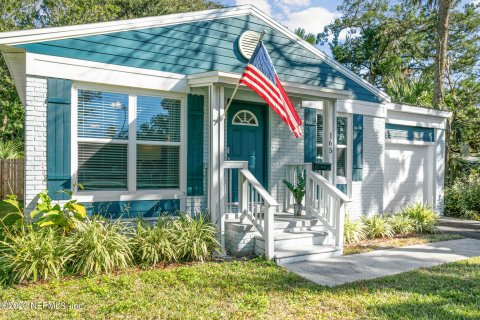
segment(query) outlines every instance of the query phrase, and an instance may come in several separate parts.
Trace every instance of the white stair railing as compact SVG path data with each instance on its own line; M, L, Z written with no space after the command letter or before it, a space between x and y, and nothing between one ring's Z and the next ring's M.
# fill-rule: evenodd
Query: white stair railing
M260 183L247 168L247 162L237 161L224 161L225 175L225 179L226 193L225 210L233 210L237 209L241 214L241 218L247 218L255 227L262 236L265 244L265 255L267 259L274 259L274 214L278 205L276 201ZM233 171L238 169L238 202L234 201L233 190Z
M316 172L307 170L306 177L306 193L305 202L307 215L311 215L316 217L322 221L324 225L334 236L334 243L339 249L343 250L343 240L345 208L345 204L352 201L349 197L339 190L320 174Z

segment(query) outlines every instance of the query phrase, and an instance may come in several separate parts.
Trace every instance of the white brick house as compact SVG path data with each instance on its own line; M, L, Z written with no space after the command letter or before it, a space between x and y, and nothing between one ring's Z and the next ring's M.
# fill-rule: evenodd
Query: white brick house
M311 258L342 253L343 219L346 210L354 217L398 210L405 205L416 202L426 202L442 213L445 151L445 129L450 113L391 103L387 95L300 38L279 23L251 5L231 8L88 25L21 31L0 34L0 46L26 110L26 173L25 204L28 211L34 209L37 194L47 188L60 202L68 197L53 192L63 189L72 190L74 198L85 204L90 212L102 214L115 218L156 217L162 213L209 211L228 249L233 252L253 252L287 260L292 257ZM266 31L264 43L271 56L279 77L303 123L303 136L295 140L287 125L253 92L242 85L225 117L225 108L248 60L249 48L244 39L254 41L261 31ZM292 200L281 180L292 178L296 168L302 168L306 174L307 189L302 219L280 213L292 212ZM288 245L293 236L295 240L295 251Z

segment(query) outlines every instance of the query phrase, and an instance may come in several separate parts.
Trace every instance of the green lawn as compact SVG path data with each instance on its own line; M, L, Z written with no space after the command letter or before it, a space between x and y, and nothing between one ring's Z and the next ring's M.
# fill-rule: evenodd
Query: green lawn
M424 269L399 275L332 288L320 287L273 264L259 260L201 264L146 271L131 271L116 275L107 275L84 279L72 279L49 283L12 288L6 288L0 292L0 303L9 301L62 302L84 306L81 310L0 310L0 318L13 319L31 319L37 317L53 319L78 318L100 318L133 319L137 318L180 319L196 318L201 319L266 319L300 319L304 318L345 319L480 319L480 257L428 269Z
M391 238L380 238L368 240L364 240L356 243L348 244L344 246L344 255L352 254L363 253L381 249L386 249L390 248L407 246L412 245L429 243L441 241L454 240L464 238L460 235L454 234L444 234L440 233L432 234L426 234L418 233L420 234L401 235L397 235Z

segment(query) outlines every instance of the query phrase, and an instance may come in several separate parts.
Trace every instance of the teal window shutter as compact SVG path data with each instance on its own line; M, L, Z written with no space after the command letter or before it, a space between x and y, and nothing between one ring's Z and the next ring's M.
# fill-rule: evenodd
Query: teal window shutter
M362 181L363 167L363 149L364 151L363 144L363 115L358 114L354 114L353 117L353 162L352 181Z
M304 162L309 163L316 161L316 137L317 133L316 122L316 109L310 108L305 108L304 127Z
M188 105L188 114L187 119L188 124L187 128L188 132L187 163L187 195L192 196L204 195L203 185L204 183L203 168L203 161L204 147L203 143L204 131L204 97L201 95L195 95L189 94L187 103Z
M72 82L69 80L49 78L47 82L47 187L50 197L55 200L65 200L70 198L68 194L57 191L66 190L71 190L71 115L71 90Z

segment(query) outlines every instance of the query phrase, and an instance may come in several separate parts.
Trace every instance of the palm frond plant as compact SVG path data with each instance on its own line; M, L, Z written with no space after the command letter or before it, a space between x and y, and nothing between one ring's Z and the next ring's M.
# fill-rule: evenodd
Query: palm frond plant
M294 214L300 217L302 209L302 204L306 191L306 184L304 174L302 168L296 168L296 183L293 183L284 179L283 182L286 186L293 196L295 201L294 208Z
M21 141L15 140L10 140L6 141L0 141L0 159L19 159L23 158L24 155L23 150L23 144Z

